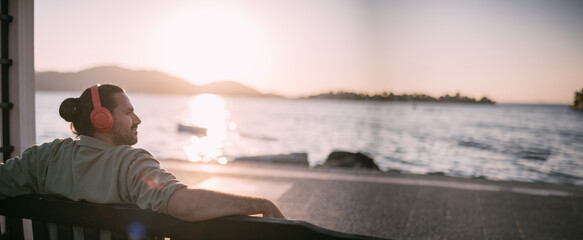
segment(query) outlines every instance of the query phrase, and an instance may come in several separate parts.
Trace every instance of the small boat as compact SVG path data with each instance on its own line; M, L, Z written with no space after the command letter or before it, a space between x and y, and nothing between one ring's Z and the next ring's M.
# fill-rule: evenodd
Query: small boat
M178 131L181 132L187 132L192 133L198 135L206 135L207 129L203 127L200 127L196 125L190 125L179 123L178 126Z

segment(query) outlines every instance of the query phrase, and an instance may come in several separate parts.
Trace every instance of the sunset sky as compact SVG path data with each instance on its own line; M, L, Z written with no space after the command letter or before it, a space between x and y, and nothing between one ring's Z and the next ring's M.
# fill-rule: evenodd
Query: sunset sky
M477 98L486 96L499 102L572 104L574 92L583 89L583 1L503 0L480 1L464 0L393 1L385 0L253 0L241 1L211 0L207 1L177 0L156 1L150 0L99 1L79 0L35 1L35 71L59 71L74 72L101 65L113 65L136 70L156 70L200 84L221 80L235 80L265 93L273 93L292 97L339 90L379 93L385 91L397 93L423 93L435 96L459 93Z

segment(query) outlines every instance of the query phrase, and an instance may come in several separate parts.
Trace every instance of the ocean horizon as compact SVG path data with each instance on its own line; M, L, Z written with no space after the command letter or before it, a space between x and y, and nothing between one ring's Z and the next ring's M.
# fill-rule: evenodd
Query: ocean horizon
M310 166L321 165L332 151L360 152L372 158L382 171L394 170L416 174L441 173L449 176L509 181L542 182L565 184L583 185L583 112L570 110L568 105L552 104L483 104L357 101L345 100L259 98L247 97L228 97L209 94L193 95L167 95L134 93L129 96L142 123L139 127L138 143L135 147L146 149L162 162L166 159L177 159L196 162L216 161L227 162L237 157L303 153L307 153ZM58 106L66 97L78 97L79 92L50 92L38 91L36 95L36 140L38 144L58 138L76 137L70 132L69 125L58 114ZM207 136L202 136L177 130L179 124L196 125L207 129Z

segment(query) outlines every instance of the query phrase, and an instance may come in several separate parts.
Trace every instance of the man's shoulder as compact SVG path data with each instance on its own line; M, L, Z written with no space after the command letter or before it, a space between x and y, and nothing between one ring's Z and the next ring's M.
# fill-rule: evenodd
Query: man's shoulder
M120 145L113 148L115 151L126 152L134 154L146 154L151 155L148 151L142 148L139 148L127 145Z
M154 156L144 149L140 148L136 148L131 146L117 146L114 148L109 150L109 155L115 164L119 165L121 169L124 169L128 171L140 171L145 168L149 168L151 167L155 168L159 168L160 164L158 160Z
M42 144L33 146L33 147L44 148L59 148L63 146L72 145L77 141L71 138L66 138L62 139L63 138L57 138L52 141L43 143Z
M38 159L36 158L44 159L50 156L69 148L74 147L76 141L70 138L62 139L58 138L51 141L45 142L41 144L36 144L29 147L21 154L22 158L29 159Z
M138 148L126 145L119 145L121 146L117 146L114 148L110 150L116 153L115 154L119 155L123 155L129 159L136 160L140 159L143 160L153 160L157 162L155 158L151 153L146 150L142 148Z

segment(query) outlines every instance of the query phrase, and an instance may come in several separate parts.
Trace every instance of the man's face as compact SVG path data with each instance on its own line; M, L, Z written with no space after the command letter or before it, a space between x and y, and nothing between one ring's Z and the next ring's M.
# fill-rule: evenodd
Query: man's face
M123 145L133 145L137 143L137 126L142 122L134 112L134 108L130 101L129 97L124 93L115 93L114 98L118 104L113 113L112 113L114 120L114 124L112 128L109 132L112 138L113 142L116 146Z

